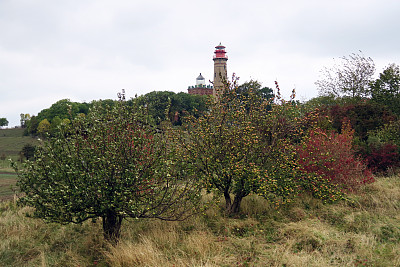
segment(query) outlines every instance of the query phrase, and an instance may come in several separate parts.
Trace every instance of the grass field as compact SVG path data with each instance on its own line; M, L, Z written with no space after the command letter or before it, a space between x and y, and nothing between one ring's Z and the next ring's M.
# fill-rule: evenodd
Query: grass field
M9 200L13 198L14 194L15 186L17 178L16 174L14 173L8 173L0 172L0 201L5 200Z
M25 129L20 128L17 128L13 129L0 129L0 156L4 155L7 157L17 157L25 144L37 144L37 140L28 136L23 136L24 130Z
M400 266L400 178L397 176L377 178L375 183L368 185L356 194L349 195L349 200L325 206L319 201L308 196L304 196L288 206L278 210L270 206L268 202L256 196L251 196L244 199L240 216L231 219L225 216L220 205L216 205L205 212L182 222L169 222L154 220L126 220L122 226L122 240L115 248L103 240L101 229L101 220L85 222L81 225L71 225L45 224L42 220L25 217L24 213L32 211L27 207L17 207L13 201L0 202L0 266L167 266L308 266Z
M46 224L42 220L25 217L26 213L32 212L31 208L18 206L14 199L14 192L11 187L16 184L16 175L10 167L8 160L0 160L0 266L125 266L253 266L275 266L279 267L300 266L400 266L400 176L378 177L375 183L367 185L355 194L350 194L348 200L329 205L325 205L307 195L303 195L294 202L277 210L265 200L253 195L243 199L241 214L234 218L225 217L221 204L213 206L203 214L199 214L181 222L170 222L155 220L124 220L122 227L122 235L120 243L116 246L112 246L103 239L101 219L85 222L79 225L61 225L52 223ZM18 136L22 130L0 130L0 156L7 147L8 157L18 160L18 149L27 142L36 141L29 137Z
M14 171L10 165L10 159L17 161L20 159L20 152L25 144L31 144L35 145L39 142L35 139L27 136L23 136L24 129L20 128L15 128L11 129L0 129L0 201L5 200L13 199L14 195L14 191L16 182L16 175Z

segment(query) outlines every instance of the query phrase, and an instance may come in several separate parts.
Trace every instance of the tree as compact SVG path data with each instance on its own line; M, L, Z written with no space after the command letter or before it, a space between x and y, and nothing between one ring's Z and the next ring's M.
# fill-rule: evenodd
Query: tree
M50 125L49 133L52 135L55 135L58 130L58 128L62 122L62 120L57 116L55 117L54 117Z
M183 138L182 142L187 150L188 154L187 161L204 180L208 190L214 190L218 195L222 194L225 199L226 213L231 214L239 212L242 199L258 188L259 177L262 173L254 163L257 156L255 149L259 140L256 134L255 128L249 124L249 115L246 111L246 101L242 101L231 94L219 97L220 101L211 104L210 112L199 118L190 115L185 125L189 134ZM232 193L234 196L233 203L231 197Z
M7 119L5 118L0 118L0 127L7 126L8 126L9 123Z
M186 158L187 166L194 168L196 173L203 179L209 191L213 191L219 196L224 196L226 214L234 214L240 211L241 201L251 193L259 194L274 203L283 202L295 196L296 181L295 176L294 149L290 150L285 139L290 136L292 131L299 128L291 124L286 116L292 104L273 105L271 110L271 102L263 99L252 90L238 97L236 84L234 79L217 99L211 99L209 111L199 117L189 116L184 124L188 134L182 137L182 143L186 149L188 154Z
M340 58L340 63L336 64L331 68L324 68L321 72L323 78L315 82L318 88L320 95L332 95L336 97L340 97L344 96L353 98L358 97L365 97L369 95L369 90L368 86L375 71L375 65L373 61L370 57L366 58L361 54L357 54L353 53L347 57L344 56Z
M144 106L148 111L148 112L157 124L159 124L165 120L169 120L176 125L181 125L181 119L184 115L185 112L189 112L197 116L206 110L206 100L205 96L195 95L191 95L183 92L176 94L174 92L164 91L153 91L137 98L131 102L136 102L140 105ZM166 109L168 113L166 117Z
M300 165L303 171L310 174L323 179L333 186L333 188L323 188L316 186L313 182L307 185L308 190L327 200L333 195L337 198L341 196L340 190L355 191L363 184L370 183L374 181L372 174L365 164L360 158L356 156L352 146L354 131L351 127L349 121L343 123L343 126L340 134L333 131L327 131L320 129L312 129L297 147L297 151Z
M262 87L261 83L255 80L251 80L248 82L246 82L238 86L237 90L236 90L239 95L247 95L250 90L252 90L253 91L263 99L268 100L272 99L274 96L273 90L271 88L267 87Z
M26 128L27 124L31 118L30 114L26 114L22 113L21 112L20 117L21 128Z
M21 152L23 156L25 156L26 159L29 160L34 158L34 155L36 148L34 145L30 144L25 144L22 149Z
M48 133L49 133L51 125L49 121L47 119L43 119L39 124L37 128L37 133L43 137Z
M27 126L25 130L25 135L29 135L29 134L34 136L37 135L38 128L40 121L39 121L37 116L32 116L28 122L27 120Z
M51 107L46 109L41 110L37 116L38 120L41 121L46 118L51 124L56 116L62 119L66 118L70 119L74 117L79 114L87 114L88 111L91 105L100 102L102 105L112 107L116 101L108 99L104 100L95 101L91 104L85 103L72 102L68 99L62 99L51 105Z
M148 124L142 109L128 106L122 102L109 109L105 109L99 105L94 107L87 116L79 116L67 124L61 124L60 131L55 136L44 141L43 145L38 147L35 156L36 162L27 162L20 170L14 163L14 167L19 175L18 186L25 194L19 201L35 208L33 216L52 222L63 223L81 223L89 219L102 218L104 237L114 243L120 235L121 222L126 218L156 218L164 220L181 220L198 211L201 196L200 192L201 188L195 176L183 170L184 163L180 157L175 138L178 134L169 128L157 132L154 127Z
M360 140L364 140L364 141L368 139L369 132L378 129L383 126L383 125L395 120L396 118L389 109L384 106L369 101L355 104L340 105L336 105L329 108L327 112L332 121L332 125L339 133L343 126L343 121L347 118L350 122L352 127L355 131L355 136Z
M392 110L395 114L400 115L400 69L398 65L394 64L390 64L388 67L387 66L381 74L380 72L379 78L374 81L370 83L370 87L372 98L372 100L376 102L386 106Z

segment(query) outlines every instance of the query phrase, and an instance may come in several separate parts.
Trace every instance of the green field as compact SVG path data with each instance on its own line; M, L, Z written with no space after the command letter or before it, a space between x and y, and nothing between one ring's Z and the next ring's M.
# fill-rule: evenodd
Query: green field
M12 199L14 195L14 193L17 175L13 173L1 173L0 171L0 201L3 200Z
M34 145L38 143L37 139L32 138L28 136L23 136L24 129L20 128L15 128L11 129L0 129L0 201L5 200L12 199L14 195L15 186L17 177L14 171L11 167L10 163L10 159L17 161L20 159L20 153L22 149L25 144L32 144Z
M25 129L20 128L16 128L14 129L0 129L0 156L4 155L7 157L18 157L21 150L25 144L35 144L38 142L37 139L32 138L28 136L23 136L24 130Z

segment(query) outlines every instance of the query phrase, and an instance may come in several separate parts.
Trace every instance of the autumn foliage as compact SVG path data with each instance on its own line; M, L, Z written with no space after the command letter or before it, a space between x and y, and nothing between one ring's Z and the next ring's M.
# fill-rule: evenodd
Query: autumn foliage
M380 146L376 146L370 145L370 151L367 155L366 158L370 169L375 172L384 173L391 169L395 169L400 167L400 158L399 149L396 144L387 143Z
M353 191L363 184L375 181L372 174L367 168L363 160L356 156L352 147L352 143L354 132L349 123L344 123L340 134L333 131L326 131L318 128L312 129L297 148L298 156L300 167L306 173L315 175L317 177L321 177L327 182L332 184L339 189ZM318 190L314 188L312 191Z
M252 194L262 196L277 208L308 192L325 202L333 202L343 198L344 192L357 190L363 184L373 182L373 176L362 160L355 155L353 148L354 131L349 121L344 121L340 132L332 131L329 118L316 110L303 110L302 106L294 100L295 94L294 90L289 101L282 100L277 82L275 99L263 98L250 87L245 94L241 93L234 77L232 82L226 84L226 89L217 99L210 97L208 104L208 111L201 114L188 114L184 116L182 127L173 127L171 122L165 121L156 125L149 118L146 108L135 102L131 107L122 102L112 107L94 106L87 116L80 116L61 126L56 136L50 137L36 153L34 162L27 162L21 170L15 165L19 178L18 185L25 194L19 202L35 207L33 215L51 222L65 223L81 223L89 219L101 218L105 238L111 241L118 240L122 221L126 218L156 218L164 220L181 220L194 213L202 211L204 207L204 194L213 193L215 203L223 196L225 203L225 210L228 215L239 213L242 199Z

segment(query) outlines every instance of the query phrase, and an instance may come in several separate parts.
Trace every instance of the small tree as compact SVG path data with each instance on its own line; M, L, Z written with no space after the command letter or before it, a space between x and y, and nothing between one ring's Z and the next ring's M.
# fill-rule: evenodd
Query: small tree
M41 136L43 137L47 135L49 133L51 125L49 121L47 119L43 119L38 125L37 129L37 133Z
M394 114L400 115L400 69L398 65L394 64L390 64L388 67L387 66L381 74L380 72L380 77L374 81L370 83L370 87L372 98L372 100L382 105L389 107Z
M271 102L256 94L251 88L244 94L238 94L235 78L231 83L226 85L225 91L217 99L211 99L209 112L198 118L191 116L186 125L188 134L182 141L188 152L187 163L203 178L208 189L213 191L225 198L225 206L227 214L234 214L239 212L242 199L252 193L258 194L272 201L278 201L290 199L296 194L295 170L292 156L293 152L289 148L285 139L297 128L290 124L286 116L290 111L291 104L287 105L273 105L271 110Z
M21 128L26 128L27 124L31 117L30 114L26 114L22 113L21 112L20 117Z
M241 98L236 97L236 93L234 89L219 97L218 101L212 99L210 105L210 111L201 117L190 116L185 124L188 134L182 141L188 153L187 161L204 180L208 190L212 190L224 196L226 211L229 214L238 213L242 199L258 188L262 171L255 163L256 152L259 140L254 127L251 123L250 119L252 112L247 110L249 98L246 95ZM235 195L232 202L231 194Z
M36 149L36 147L30 144L25 144L22 149L21 152L22 155L25 156L26 159L29 160L34 158L34 154Z
M353 53L347 57L340 57L340 63L335 65L331 68L324 68L321 72L323 78L315 82L318 88L320 95L331 95L337 97L345 96L354 98L355 97L364 97L369 95L369 84L375 71L375 65L372 59L368 57L368 58L362 55Z
M0 127L7 126L8 126L9 123L7 119L5 118L0 118Z
M48 139L36 151L36 162L26 162L22 170L13 164L19 175L18 186L26 195L20 199L20 203L35 207L33 217L42 218L47 221L65 224L70 223L80 223L89 219L102 218L104 237L113 242L118 240L121 224L124 218L158 218L164 220L181 220L199 210L201 188L194 177L183 171L183 162L176 155L180 154L174 139L177 134L168 129L157 131L147 123L141 109L129 107L122 102L109 109L95 106L87 116L79 116L69 123L62 123L55 136Z

